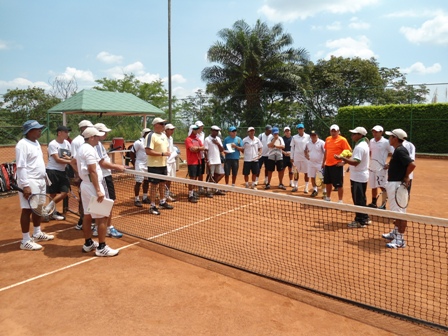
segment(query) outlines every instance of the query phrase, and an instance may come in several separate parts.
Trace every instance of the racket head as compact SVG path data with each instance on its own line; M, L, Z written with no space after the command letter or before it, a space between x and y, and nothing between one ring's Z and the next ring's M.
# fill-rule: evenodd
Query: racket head
M258 161L261 157L262 156L258 154L251 160L254 161Z
M321 187L323 182L323 175L321 171L317 171L316 174L315 179L315 183L317 187Z
M55 210L55 203L54 203L52 198L49 196L45 194L32 194L28 199L28 201L30 208L32 212L39 216L43 217L52 215Z
M403 209L407 208L409 201L409 192L407 186L404 184L400 184L398 188L395 191L395 200L398 206Z
M370 162L369 166L369 170L373 172L379 172L383 170L384 170L384 168L385 164L375 159L371 159Z

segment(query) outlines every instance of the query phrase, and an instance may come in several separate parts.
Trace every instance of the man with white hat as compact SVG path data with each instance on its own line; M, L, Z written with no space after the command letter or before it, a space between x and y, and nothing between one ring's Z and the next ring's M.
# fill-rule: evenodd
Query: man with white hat
M79 131L79 135L74 138L71 143L71 148L72 160L70 164L75 172L75 185L79 186L81 181L77 173L77 163L75 158L80 147L82 145L86 142L82 134L85 129L89 127L93 127L93 123L88 120L82 120L78 125ZM82 229L83 219L83 208L82 201L81 197L79 197L78 205L78 209L80 214L80 218L77 225L76 224L75 229L80 230ZM79 194L80 195L80 190L78 190Z
M102 183L103 178L100 163L101 159L95 149L95 147L105 133L100 131L94 127L87 127L82 134L85 140L84 144L80 146L76 154L75 158L77 165L77 172L82 181L80 185L82 203L84 208L83 230L85 242L81 250L85 253L95 251L96 256L105 257L109 257L118 255L119 251L111 248L106 244L106 223L104 215L94 213L89 211L89 204L92 197L95 197L98 203L104 202L105 197L105 190ZM98 228L98 242L92 240L92 228L91 230L92 219L94 219Z
M206 164L209 170L209 173L214 183L218 183L224 176L224 172L221 160L221 154L224 150L221 139L218 136L218 132L221 130L218 126L214 125L211 128L211 132L209 136L205 140L204 144L205 152L204 150ZM217 195L225 195L222 191L218 190L214 193Z
M370 155L371 162L377 161L381 165L385 166L388 155L394 151L393 147L389 143L387 139L383 137L383 126L377 125L372 128L372 132L373 138L369 141ZM369 187L371 188L372 202L367 206L377 208L378 187L383 191L382 196L381 204L385 203L387 196L385 191L385 187L387 180L387 169L380 170L374 169L370 169L369 178Z
M168 149L171 154L167 161L167 176L176 177L176 158L178 154L174 144L173 134L176 128L173 124L169 123L165 125L165 133L168 139L169 144ZM166 185L165 196L167 201L174 202L176 201L170 194L171 181L166 181Z
M25 250L39 250L43 248L37 241L46 241L54 239L54 236L45 233L41 231L41 217L33 213L28 202L28 198L33 194L46 194L46 173L42 150L38 141L45 126L34 120L28 120L23 125L23 132L24 136L17 144L15 150L16 155L17 177L18 186L23 189L23 193L19 193L19 197L21 209L20 223L22 234L22 240L20 245L20 249ZM32 236L30 236L30 228L31 218L33 223L34 229Z
M198 128L197 133L196 131L197 137L197 139L203 144L205 143L205 139L204 124L202 121L199 120L195 122L195 124ZM200 175L196 178L200 181L203 181L203 177L206 171L205 153L206 152L202 151L200 153L202 161L201 162L201 170ZM199 187L199 192L201 195L204 191L202 187Z
M304 123L300 123L296 126L297 134L292 137L291 144L291 162L295 168L298 173L294 179L292 191L294 192L298 190L298 185L299 173L303 173L305 182L304 193L308 193L309 178L307 173L308 171L308 161L305 156L306 145L310 140L310 135L305 132Z
M260 172L259 159L261 157L263 146L260 139L255 136L255 127L249 127L247 131L248 135L243 140L243 149L244 159L243 172L245 183L245 187L249 189L249 176L252 172L252 180L251 189L257 189L256 179Z
M166 196L165 197L166 182L162 177L167 175L167 159L171 156L171 152L169 150L169 141L164 131L165 129L165 120L158 117L152 121L153 131L148 134L145 139L146 153L148 156L147 164L149 173L155 174L159 174L160 178L151 177L149 180L150 184L150 194L151 206L149 212L151 214L160 215L159 209L157 208L155 202L157 185L159 190L159 208L171 210L174 207L167 203Z
M147 158L145 142L145 137L152 131L148 128L144 128L141 133L141 137L137 140L134 143L130 150L135 155L134 168L136 171L147 172ZM143 207L142 203L147 204L151 203L148 197L149 184L149 180L140 175L135 175L134 195L135 195L134 205L138 207ZM143 190L142 202L140 202L139 194L140 190L141 185Z
M335 155L336 160L341 160L353 167L350 171L351 192L354 205L362 206L366 207L366 196L367 182L369 177L369 173L368 169L369 165L369 150L368 139L366 138L367 130L363 127L357 127L350 131L352 140L356 143L351 157L350 158L339 155ZM367 214L357 212L353 221L347 225L350 228L362 228L371 223Z
M389 202L390 210L395 212L406 213L406 209L399 206L396 201L394 194L401 184L406 184L409 188L410 179L410 175L416 167L414 160L410 156L408 150L403 146L403 142L407 137L407 133L401 129L393 129L395 130L385 132L389 137L389 143L395 149L391 159L388 165L388 177L386 187L387 194L389 195ZM404 235L407 225L407 220L395 219L395 228L390 232L382 235L382 237L391 241L385 245L390 248L404 248L406 245Z

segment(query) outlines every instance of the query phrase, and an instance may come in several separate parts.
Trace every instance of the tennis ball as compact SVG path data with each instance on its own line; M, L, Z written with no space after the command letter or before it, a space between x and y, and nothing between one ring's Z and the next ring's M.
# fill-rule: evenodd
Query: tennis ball
M345 151L344 149L340 155L342 157L350 157L352 156L352 152L350 150L346 149Z

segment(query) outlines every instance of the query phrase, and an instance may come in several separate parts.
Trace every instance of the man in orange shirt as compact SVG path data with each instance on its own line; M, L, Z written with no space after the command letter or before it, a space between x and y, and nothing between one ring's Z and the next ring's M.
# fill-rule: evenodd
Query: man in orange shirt
M325 152L322 166L324 169L324 180L323 182L326 186L326 191L327 195L323 197L325 200L330 201L332 186L338 189L338 202L342 204L343 194L343 170L344 162L334 157L335 155L339 156L344 150L352 150L345 137L341 136L340 134L338 125L332 125L330 128L330 136L325 139Z

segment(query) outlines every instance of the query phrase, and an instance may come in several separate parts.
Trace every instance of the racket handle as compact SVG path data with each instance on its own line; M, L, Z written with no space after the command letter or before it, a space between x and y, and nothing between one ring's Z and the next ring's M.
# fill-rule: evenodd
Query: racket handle
M23 189L19 188L16 184L11 183L10 186L12 190L15 190L23 193Z

